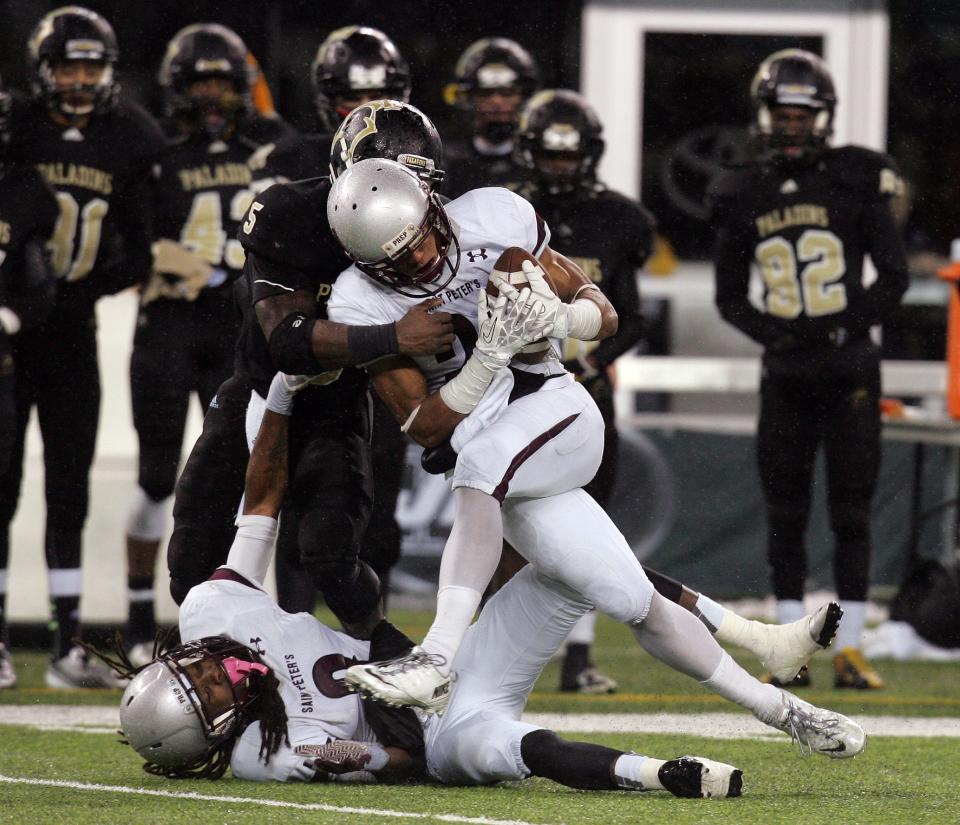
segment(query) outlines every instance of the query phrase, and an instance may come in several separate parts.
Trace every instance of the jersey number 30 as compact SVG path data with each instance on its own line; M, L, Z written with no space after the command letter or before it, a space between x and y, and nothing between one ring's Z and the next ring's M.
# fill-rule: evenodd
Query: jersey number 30
M783 237L777 236L764 241L756 247L756 259L766 286L766 310L771 315L786 319L796 319L804 310L809 318L842 312L847 306L846 287L841 281L846 272L843 243L834 233L821 230L806 230L798 240L795 247Z

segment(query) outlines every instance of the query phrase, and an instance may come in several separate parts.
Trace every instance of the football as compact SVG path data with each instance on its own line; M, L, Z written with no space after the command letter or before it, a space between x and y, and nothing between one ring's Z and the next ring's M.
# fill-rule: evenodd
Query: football
M538 260L524 249L520 247L509 247L498 258L491 273L486 286L486 293L493 298L499 295L498 283L504 279L519 291L528 285L527 275L523 272L522 265L525 260L529 260L535 265L539 265ZM549 274L545 272L545 281L553 292L557 293L556 286Z
M498 258L491 273L486 286L486 292L492 299L499 295L499 283L504 279L519 291L528 286L529 282L522 266L524 261L529 260L535 265L539 265L538 260L524 249L520 247L508 247ZM524 363L537 363L548 357L550 344L545 338L528 345L521 352L514 356L514 360ZM557 294L556 285L549 274L544 272L544 280L552 291Z

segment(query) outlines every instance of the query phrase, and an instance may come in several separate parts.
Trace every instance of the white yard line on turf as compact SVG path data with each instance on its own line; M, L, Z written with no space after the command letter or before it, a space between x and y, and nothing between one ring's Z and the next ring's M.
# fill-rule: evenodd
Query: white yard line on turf
M640 734L657 733L695 735L717 739L763 739L783 736L745 713L692 713L552 714L525 714L523 721L560 732ZM118 709L112 706L56 705L0 706L0 724L23 725L45 730L64 730L93 733L116 733L119 726ZM887 715L853 717L873 736L960 738L960 717L907 717Z
M522 820L504 820L481 817L470 817L453 814L441 814L414 812L405 812L386 809L363 808L316 803L298 803L279 800L169 791L111 785L105 785L0 775L0 783L64 788L73 790L128 794L187 800L256 805L265 807L362 815L378 817L417 819L444 822L467 823L474 825L534 825Z

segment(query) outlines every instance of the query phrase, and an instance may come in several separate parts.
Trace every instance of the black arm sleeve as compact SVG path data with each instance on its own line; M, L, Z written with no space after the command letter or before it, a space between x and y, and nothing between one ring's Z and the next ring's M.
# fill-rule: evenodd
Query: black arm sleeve
M9 305L19 318L23 329L34 327L42 323L48 316L53 307L56 293L56 281L52 271L44 239L34 236L24 242L20 251L20 265L18 269L20 277L16 283L12 284L9 294Z

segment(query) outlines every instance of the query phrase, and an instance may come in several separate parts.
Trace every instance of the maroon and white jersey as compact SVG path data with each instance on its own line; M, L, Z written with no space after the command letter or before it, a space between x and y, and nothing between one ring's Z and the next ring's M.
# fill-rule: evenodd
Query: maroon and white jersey
M315 771L304 766L310 746L324 744L334 739L376 741L376 737L365 719L359 695L347 691L342 682L336 680L348 666L369 659L369 642L361 641L329 628L307 613L290 614L282 610L268 593L227 568L220 568L213 578L191 589L180 609L179 626L182 639L196 639L208 636L226 636L255 650L279 680L281 696L287 713L290 748L284 747L265 765L259 760L260 732L258 724L251 725L237 742L231 760L233 775L246 779L275 779L283 781L312 781Z

